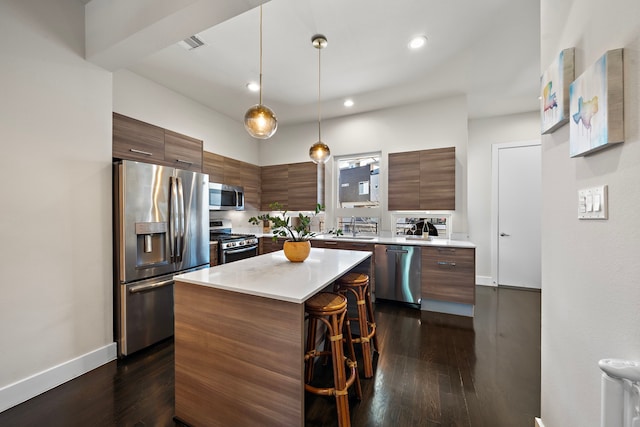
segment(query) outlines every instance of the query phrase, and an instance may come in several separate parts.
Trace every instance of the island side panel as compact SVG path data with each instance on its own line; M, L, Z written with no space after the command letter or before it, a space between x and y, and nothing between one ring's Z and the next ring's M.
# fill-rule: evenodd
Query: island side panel
M178 419L191 425L224 426L239 425L284 426L302 426L304 422L303 348L304 305L243 294L177 281L175 285L175 414Z

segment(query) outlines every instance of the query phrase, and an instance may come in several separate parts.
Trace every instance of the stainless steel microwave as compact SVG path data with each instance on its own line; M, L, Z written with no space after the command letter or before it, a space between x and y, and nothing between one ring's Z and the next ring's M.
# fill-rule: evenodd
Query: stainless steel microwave
M217 183L209 183L209 210L244 210L244 191L243 187L233 186Z

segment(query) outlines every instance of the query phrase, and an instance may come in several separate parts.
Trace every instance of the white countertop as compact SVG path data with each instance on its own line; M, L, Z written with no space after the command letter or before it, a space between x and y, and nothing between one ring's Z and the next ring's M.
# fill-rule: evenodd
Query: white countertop
M324 234L316 236L313 240L338 241L342 241L368 243L378 244L401 245L428 246L466 248L474 248L477 246L471 242L462 240L454 240L438 238L431 240L422 239L420 235L413 238L409 236L395 237L390 237L368 236L372 238L361 238L365 236L358 236L354 238L350 236L344 235L337 238L333 235ZM274 234L255 234L259 237L272 237Z
M287 260L283 251L274 252L175 276L175 280L252 295L296 303L301 303L371 256L371 252L313 248L309 256L303 263L293 263Z

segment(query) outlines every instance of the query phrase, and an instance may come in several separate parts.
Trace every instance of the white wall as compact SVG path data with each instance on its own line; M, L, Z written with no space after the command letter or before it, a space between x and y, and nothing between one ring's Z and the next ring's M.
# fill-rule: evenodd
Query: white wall
M0 86L0 139L3 153L0 157L0 234L2 241L0 248L0 343L0 412L13 396L6 386L59 364L112 344L112 247L111 222L111 74L84 60L84 7L78 0L59 0L44 2L0 1Z
M563 48L576 47L576 73L577 77L609 49L624 47L624 97L625 142L616 146L583 158L569 158L569 125L542 139L543 186L542 247L542 366L541 414L545 427L600 426L600 372L597 365L598 359L611 357L640 360L640 228L638 218L640 207L640 31L638 25L640 3L636 0L589 0L575 1L541 0L541 65L544 70ZM606 183L609 187L609 219L602 221L577 221L577 189Z
M332 156L348 155L376 151L382 151L381 172L386 175L387 156L389 153L455 146L456 150L456 210L453 216L453 231L465 235L467 231L467 208L466 204L467 184L467 112L466 97L459 96L411 105L387 109L336 119L322 121L322 139L330 148ZM308 148L318 140L317 123L308 123L292 126L282 126L272 138L259 144L259 157L262 165L308 161ZM326 171L326 189L333 189L332 172L332 162L330 158ZM329 212L333 205L330 193L326 193L325 203ZM390 231L387 215L384 216L382 227L383 231ZM382 191L385 197L382 201L383 208L386 212L386 192ZM384 177L383 185L387 186Z
M536 140L540 140L540 114L535 112L488 118L469 120L468 163L468 204L469 240L476 244L476 275L490 285L495 279L492 275L491 244L492 172L492 144Z
M258 155L258 142L249 136L245 129L242 121L244 117L230 118L199 103L127 70L121 70L113 73L113 111L152 124L202 140L205 150L228 157L254 164L259 164Z

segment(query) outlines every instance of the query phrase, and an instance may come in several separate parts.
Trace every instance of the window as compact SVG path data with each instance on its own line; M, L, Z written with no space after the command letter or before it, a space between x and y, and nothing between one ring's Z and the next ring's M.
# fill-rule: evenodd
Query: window
M379 202L380 186L380 153L355 156L348 156L342 157L336 160L338 173L338 201L337 208L378 208L380 204Z
M331 228L340 229L347 235L354 232L371 235L379 235L380 229L381 208L380 203L380 164L381 152L342 156L334 158L334 183L336 183L334 198L335 208L332 213L333 215Z

